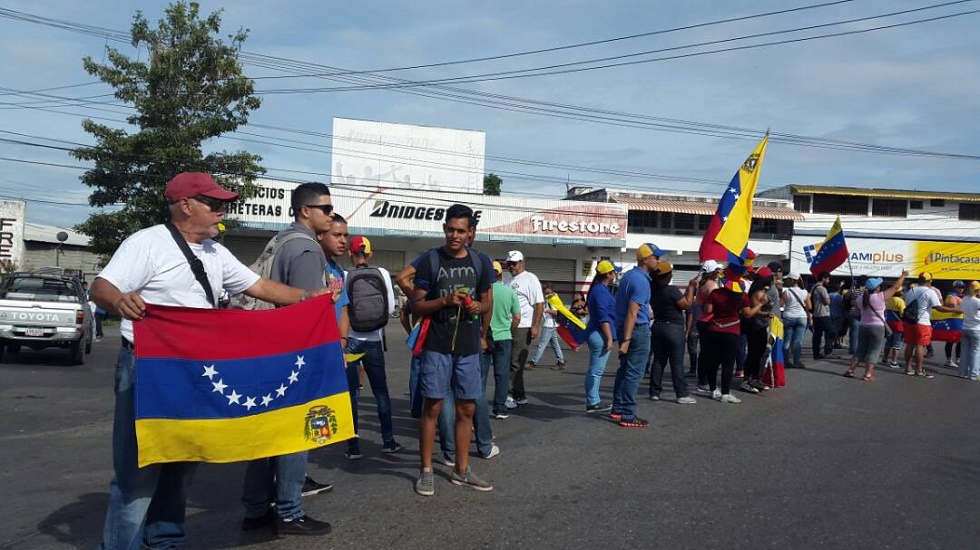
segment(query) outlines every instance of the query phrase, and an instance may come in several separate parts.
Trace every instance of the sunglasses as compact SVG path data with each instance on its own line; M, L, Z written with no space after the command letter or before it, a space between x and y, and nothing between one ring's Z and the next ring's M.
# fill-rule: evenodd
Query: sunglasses
M333 204L327 204L325 205L305 205L306 207L320 210L326 215L330 215L333 210Z
M213 212L224 212L228 204L228 202L205 196L194 196L192 199L205 205Z

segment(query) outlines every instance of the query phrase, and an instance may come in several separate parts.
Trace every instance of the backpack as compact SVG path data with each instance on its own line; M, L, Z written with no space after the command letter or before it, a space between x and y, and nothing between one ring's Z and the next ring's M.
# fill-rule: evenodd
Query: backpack
M371 332L386 326L389 320L389 309L388 292L383 273L376 267L361 266L348 272L346 284L349 300L348 311L351 329L358 332Z
M270 278L272 267L277 253L285 243L298 238L302 238L317 242L312 237L300 231L285 234L281 239L278 234L268 242L259 256L248 268L264 278ZM274 304L248 296L243 293L233 298L231 307L236 309L253 310L266 310L276 308Z
M467 247L469 253L469 257L474 266L477 283L481 280L482 274L482 270L484 266L483 257L482 253L474 249ZM440 268L440 262L438 252L441 247L435 247L425 251L430 267L430 273L437 274ZM435 285L430 283L430 288L426 295L425 299L430 300L436 298L435 291Z
M919 311L918 296L910 302L906 304L906 307L902 314L901 318L904 323L914 324L918 323Z

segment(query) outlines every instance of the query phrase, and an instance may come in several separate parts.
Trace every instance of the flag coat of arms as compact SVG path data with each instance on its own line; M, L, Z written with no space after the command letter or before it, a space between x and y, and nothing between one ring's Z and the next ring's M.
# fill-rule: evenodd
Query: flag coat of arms
M355 437L345 370L345 362L331 298L327 296L284 308L261 311L185 308L148 305L145 319L134 323L135 355L135 412L139 465L183 461L226 463L281 455L312 449Z
M768 133L735 174L719 201L718 207L703 237L699 250L700 262L711 259L719 261L734 261L734 258L744 257L750 233L753 209L753 200L757 186L768 140Z

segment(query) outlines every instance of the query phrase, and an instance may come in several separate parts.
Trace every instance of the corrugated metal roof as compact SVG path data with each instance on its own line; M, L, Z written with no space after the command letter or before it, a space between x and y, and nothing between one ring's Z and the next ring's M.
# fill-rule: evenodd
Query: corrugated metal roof
M58 244L57 234L62 231L66 233L68 237L64 244L78 246L89 246L90 242L90 238L86 235L81 234L69 229L39 224L31 222L24 222L24 241L42 242Z
M980 202L980 194L908 190L900 190L869 188L861 188L807 185L799 185L793 184L789 186L794 194L821 194L845 196L860 196L916 200L927 200L938 199L965 202Z
M712 216L717 209L717 203L712 202L658 199L647 199L620 197L616 197L615 202L626 204L630 210L666 212ZM803 215L792 208L754 205L753 210L753 219L766 219L800 221L805 219Z

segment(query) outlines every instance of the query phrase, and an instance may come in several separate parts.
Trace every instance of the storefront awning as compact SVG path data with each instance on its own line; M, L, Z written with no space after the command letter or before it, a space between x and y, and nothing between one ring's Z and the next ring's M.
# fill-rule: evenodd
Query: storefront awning
M659 199L648 199L616 197L615 202L625 204L631 210L679 213L712 216L717 208L717 203L679 200ZM805 219L803 215L792 208L754 205L753 210L753 219L763 219L801 221Z

